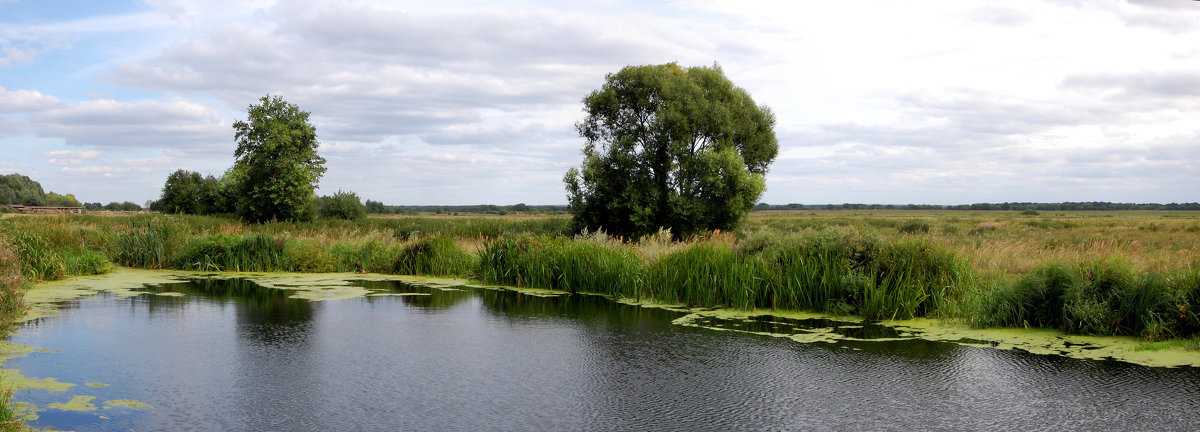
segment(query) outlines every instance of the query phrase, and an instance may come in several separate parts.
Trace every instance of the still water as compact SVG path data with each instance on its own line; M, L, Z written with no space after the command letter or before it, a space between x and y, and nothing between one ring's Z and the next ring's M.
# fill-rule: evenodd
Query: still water
M437 289L387 281L358 282L376 294L409 294L320 301L290 298L290 290L263 288L247 280L194 280L145 288L151 293L122 298L107 293L64 304L62 314L27 324L11 341L49 349L4 363L28 377L51 377L78 385L61 392L32 389L19 390L14 398L40 407L34 426L71 430L687 430L1194 430L1200 422L1200 370L1151 368L1110 361L1090 361L922 340L805 343L732 329L788 331L804 323L765 319L737 322L705 321L702 327L672 325L683 313L618 304L596 296L543 297L481 288ZM93 396L94 410L68 411L46 407L79 396ZM859 338L895 336L886 328L847 326ZM146 403L146 407L112 406L104 401L128 399Z

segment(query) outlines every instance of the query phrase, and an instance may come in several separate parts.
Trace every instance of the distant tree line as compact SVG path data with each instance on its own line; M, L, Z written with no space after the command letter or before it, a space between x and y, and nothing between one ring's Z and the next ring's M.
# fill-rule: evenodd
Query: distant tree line
M1046 203L1020 202L1006 202L1004 203L981 203L954 205L908 204L901 205L887 204L866 204L856 203L807 205L794 203L781 205L758 203L753 210L990 210L1013 211L1025 210L1052 211L1104 211L1127 210L1200 210L1200 203L1171 203L1167 204L1151 203L1076 202Z
M562 214L568 212L568 205L529 205L522 203L501 206L497 205L438 205L410 206L386 205L377 201L367 200L365 204L367 212L371 214L415 214L422 213L445 214L485 214L504 215L512 213L551 214Z
M127 201L119 203L115 202L111 202L107 204L102 204L98 202L90 203L84 203L83 206L87 211L139 211L143 210L143 207L137 204Z
M54 192L44 192L40 183L26 176L16 173L6 175L0 175L0 204L16 204L29 206L78 207L84 207L72 194L58 194Z

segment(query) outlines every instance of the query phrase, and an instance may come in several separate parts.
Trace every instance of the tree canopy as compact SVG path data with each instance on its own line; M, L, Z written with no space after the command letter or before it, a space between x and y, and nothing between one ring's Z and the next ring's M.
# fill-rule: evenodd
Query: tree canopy
M46 196L42 187L39 183L24 175L14 173L6 175L0 175L0 204L17 204L29 206L41 206L46 205Z
M247 120L233 123L237 145L235 152L236 161L233 170L238 175L238 198L237 209L240 216L254 222L278 220L311 220L316 212L316 199L314 188L325 171L325 159L317 154L318 143L315 127L308 122L309 114L278 96L265 95L258 103L249 106Z
M46 193L45 201L47 206L62 207L82 207L82 205L73 194L58 194L52 191Z
M211 195L210 186L200 174L201 173L179 169L168 176L162 190L162 194L159 201L158 206L161 211L167 213L194 214L203 214L207 213L208 202Z
M754 205L765 188L764 176L779 150L774 131L775 119L769 108L757 105L746 91L728 80L719 66L683 68L674 63L660 65L630 66L606 76L605 84L582 99L587 117L575 127L585 142L582 167L569 169L564 178L576 229L603 229L611 234L636 238L667 227L679 238L707 230L734 228Z
M235 213L238 182L237 173L232 169L227 170L219 180L212 175L204 176L197 172L180 169L169 175L165 183L159 200L153 202L152 209L166 213L195 214Z

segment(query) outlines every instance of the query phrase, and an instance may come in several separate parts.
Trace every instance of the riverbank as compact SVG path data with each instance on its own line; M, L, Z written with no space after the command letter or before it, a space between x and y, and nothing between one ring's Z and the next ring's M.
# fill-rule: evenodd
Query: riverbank
M930 318L962 322L975 327L1043 327L1084 335L1133 336L1152 341L1193 339L1200 333L1200 217L1190 212L1068 213L1032 216L1011 212L853 212L756 212L738 233L716 233L676 243L666 233L632 241L610 238L602 233L568 236L569 219L561 217L482 218L464 217L370 218L362 222L275 223L250 226L226 217L170 216L23 216L0 219L0 231L13 239L26 278L42 280L109 272L116 265L137 268L207 271L350 272L444 276L476 279L485 283L602 294L630 300L740 309L802 310L885 319Z
M682 303L638 302L626 297L621 302L639 307L665 309L678 313L675 325L755 334L789 339L799 343L887 342L902 340L922 340L1091 360L1114 360L1150 367L1200 367L1200 350L1177 343L1156 343L1133 337L1073 335L1050 329L1014 328L974 328L960 321L923 318L875 321L856 316L788 310L750 310L731 308L691 307ZM564 291L483 284L463 279L352 273L321 273L201 272L120 268L105 275L83 276L39 284L29 291L30 320L38 320L57 316L62 302L83 300L98 294L117 299L139 296L181 296L163 286L198 280L237 280L249 282L264 289L287 291L286 297L315 302L416 294L391 292L388 282L395 281L422 289L454 292L472 289L511 291L534 297L553 297L567 295ZM63 383L43 378L28 378L12 370L0 369L0 375L16 389L62 387ZM3 351L13 356L24 356L41 348L15 346ZM253 290L241 293L254 298ZM609 296L604 294L581 293L585 295Z
M1121 361L1080 361L1058 355L1037 355L1002 341L929 339L927 333L963 329L937 320L915 320L909 328L848 317L808 313L617 304L606 297L540 289L512 289L450 281L441 289L406 283L409 277L350 273L327 274L219 273L116 269L113 273L38 285L30 294L76 286L86 296L61 303L58 316L23 327L11 342L38 348L5 364L32 379L75 385L62 391L32 388L16 392L17 400L40 417L33 424L67 430L177 430L180 425L227 430L294 429L473 429L497 424L522 425L521 429L579 429L608 418L617 430L664 418L663 429L747 428L792 429L827 421L794 416L817 405L832 422L862 414L862 403L907 412L905 426L994 428L1021 418L1050 418L1056 426L1151 425L1160 429L1176 429L1190 423L1188 391L1200 380L1195 367L1147 367ZM1040 344L1056 350L1086 338L1042 330L1009 329L1001 332L1044 337ZM684 424L663 413L663 401L671 401L673 413L694 409L689 418L721 418L721 425L702 421ZM888 415L845 427L861 429L899 424ZM378 410L379 399L427 409ZM560 412L588 412L587 418L561 423ZM263 420L257 403L270 400L275 417ZM467 416L446 406L481 407ZM1098 419L1095 406L1111 407ZM511 401L498 411L492 400ZM352 285L366 290L348 298ZM985 420L967 425L964 418ZM296 393L298 385L313 391ZM622 401L618 406L596 401Z

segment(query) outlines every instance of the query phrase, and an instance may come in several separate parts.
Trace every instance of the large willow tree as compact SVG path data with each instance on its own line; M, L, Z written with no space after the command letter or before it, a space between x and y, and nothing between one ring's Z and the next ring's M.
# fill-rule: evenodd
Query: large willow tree
M577 229L603 229L610 234L636 238L668 227L678 238L713 229L730 230L741 222L765 189L764 176L779 150L774 132L775 119L769 108L757 105L744 89L734 86L725 76L719 66L683 68L673 63L661 65L629 66L616 73L607 75L604 85L583 98L586 118L575 126L585 141L583 166L570 169L565 176L570 208Z
M238 174L239 189L237 210L242 217L253 222L312 219L316 212L315 186L325 171L325 159L317 154L318 143L315 128L308 121L308 113L276 96L263 96L258 104L249 106L247 120L234 122L236 144L234 172Z

